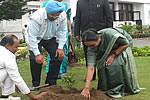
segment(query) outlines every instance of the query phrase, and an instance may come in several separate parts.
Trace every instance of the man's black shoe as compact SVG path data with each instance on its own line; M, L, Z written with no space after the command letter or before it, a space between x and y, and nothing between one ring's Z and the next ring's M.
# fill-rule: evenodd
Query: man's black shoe
M9 96L10 95L3 96L5 95L1 95L0 98L8 98Z

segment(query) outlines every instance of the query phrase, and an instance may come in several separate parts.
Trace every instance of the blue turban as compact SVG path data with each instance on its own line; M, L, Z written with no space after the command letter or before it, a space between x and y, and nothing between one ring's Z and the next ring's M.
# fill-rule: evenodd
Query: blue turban
M47 13L50 14L51 14L64 11L64 5L62 3L55 1L50 1L46 4L45 8Z

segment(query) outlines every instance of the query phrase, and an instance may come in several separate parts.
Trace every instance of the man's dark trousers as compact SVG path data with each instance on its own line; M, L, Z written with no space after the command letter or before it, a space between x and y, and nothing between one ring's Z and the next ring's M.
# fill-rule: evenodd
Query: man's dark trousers
M51 58L49 66L49 71L46 78L45 84L49 83L47 84L51 85L55 85L58 83L56 83L58 75L60 69L60 65L62 61L58 60L58 57L55 57L56 51L58 48L58 43L56 42L56 38L51 38L53 39L45 40L41 40L39 44L38 44L40 52L41 52L41 47L43 46L50 55L50 60ZM30 52L30 64L32 79L32 84L35 88L35 86L39 86L40 84L41 74L42 66L41 64L37 64L35 60L35 56L32 51L28 51Z

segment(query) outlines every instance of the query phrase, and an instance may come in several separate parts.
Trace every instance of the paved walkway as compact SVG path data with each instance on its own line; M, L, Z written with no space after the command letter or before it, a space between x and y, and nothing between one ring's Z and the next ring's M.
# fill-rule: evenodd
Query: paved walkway
M133 46L140 47L149 46L150 48L150 38L135 38L137 39L133 39Z

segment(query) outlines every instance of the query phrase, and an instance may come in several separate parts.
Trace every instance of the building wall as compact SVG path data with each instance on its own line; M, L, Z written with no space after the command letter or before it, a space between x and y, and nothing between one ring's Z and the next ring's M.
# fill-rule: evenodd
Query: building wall
M143 19L144 15L144 5L142 4L136 3L135 5L134 3L133 10L134 11L140 11L141 15L141 19ZM136 15L137 17L136 16L134 20L138 19L138 15ZM135 15L134 14L134 16L135 16Z
M120 2L125 3L130 3L134 5L134 12L136 10L141 11L142 19L144 19L145 14L143 13L147 13L150 11L144 11L144 9L149 10L150 7L147 6L150 6L150 0L107 0L110 2L114 2L116 4ZM76 14L76 6L77 0L70 0L70 3L72 11L72 16L73 18ZM115 10L118 10L118 7L115 6ZM145 8L143 5L144 5L144 3L146 3L145 6L146 4ZM145 22L146 22L148 21L144 21L144 22L144 24L148 24L146 23ZM150 25L150 20L149 23Z
M70 5L72 14L71 15L71 20L75 15L76 17L76 8L77 0L70 0ZM72 19L71 21L73 21Z
M5 35L10 34L15 34L18 38L22 38L22 20L20 19L16 19L18 20L4 21L6 20L2 21L1 20L0 27L1 27L0 30L0 34L4 33Z
M144 24L147 25L147 24L150 25L150 4L144 4L144 11L143 9L144 14L143 18L144 20Z
M141 15L142 23L144 25L150 25L150 0L110 0L108 1L118 2L125 3L129 3L133 4L133 11L140 11ZM136 17L138 20L138 14L137 17L136 16L134 20L136 20Z
M123 2L127 2L140 3L150 3L150 1L148 0L118 0L116 1Z

